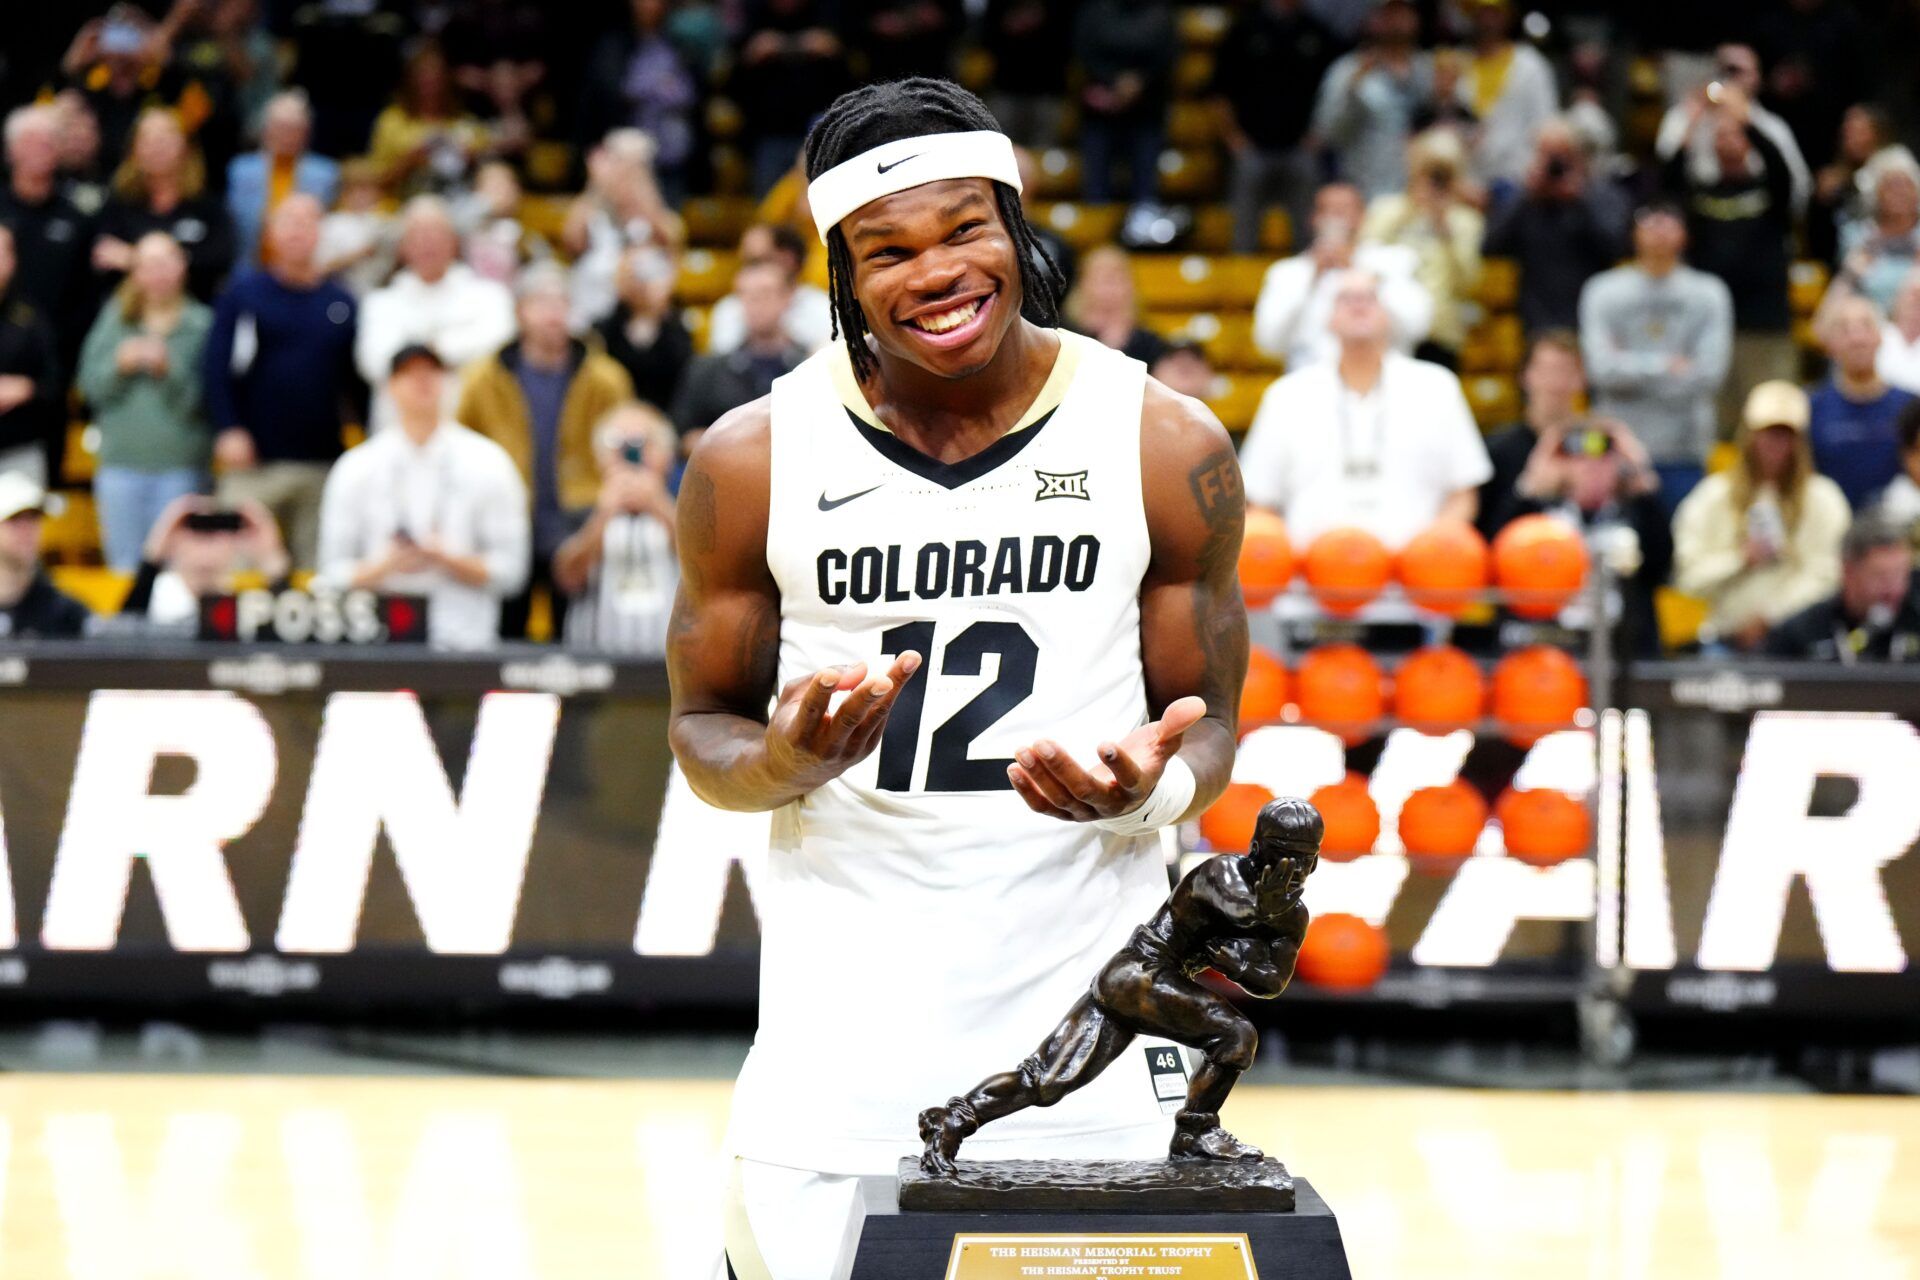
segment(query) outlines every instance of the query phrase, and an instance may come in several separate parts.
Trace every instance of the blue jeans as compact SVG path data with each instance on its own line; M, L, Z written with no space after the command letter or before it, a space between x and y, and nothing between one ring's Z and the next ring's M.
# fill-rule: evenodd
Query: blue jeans
M1671 521L1681 501L1705 476L1704 465L1697 463L1654 463L1654 469L1659 479L1659 498L1667 519Z
M203 491L208 483L205 473L191 468L153 473L118 467L101 467L93 479L105 557L109 566L119 572L134 572L139 566L146 537L164 508L179 496Z
M1112 164L1122 154L1129 161L1130 205L1154 201L1158 188L1158 162L1164 131L1164 117L1116 119L1089 112L1083 116L1080 134L1083 194L1088 203L1105 203L1113 200Z

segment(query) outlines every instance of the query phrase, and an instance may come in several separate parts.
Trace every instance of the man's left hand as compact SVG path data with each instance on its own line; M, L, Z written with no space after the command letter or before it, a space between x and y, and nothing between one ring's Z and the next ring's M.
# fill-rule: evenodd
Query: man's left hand
M1201 698L1188 695L1169 704L1161 719L1142 726L1120 741L1103 743L1098 747L1099 763L1083 768L1054 740L1042 739L1016 752L1007 774L1015 790L1033 811L1066 821L1092 821L1121 816L1141 806L1158 783L1168 761L1178 752L1185 732L1206 715L1206 704Z

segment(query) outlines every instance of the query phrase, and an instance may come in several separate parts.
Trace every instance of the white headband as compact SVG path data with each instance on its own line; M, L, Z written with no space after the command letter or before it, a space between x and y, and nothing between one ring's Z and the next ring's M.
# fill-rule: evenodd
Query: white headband
M1022 187L1012 140L995 130L932 134L895 140L871 149L826 171L808 185L809 205L823 244L832 228L846 216L873 200L922 184L955 178L982 177L1005 183L1018 192Z

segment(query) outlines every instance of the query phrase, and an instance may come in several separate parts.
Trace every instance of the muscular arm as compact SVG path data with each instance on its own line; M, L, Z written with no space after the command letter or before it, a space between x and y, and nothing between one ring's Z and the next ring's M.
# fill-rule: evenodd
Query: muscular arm
M813 672L789 683L770 712L778 666L780 595L765 558L771 460L769 399L762 398L725 415L702 437L685 472L676 508L677 546L682 572L669 627L667 662L673 694L668 740L695 793L720 808L743 811L769 811L808 793L872 752L900 687L918 669L920 654L903 653L886 674L867 679L865 663ZM827 713L836 692L849 694L837 712Z
M714 426L692 455L681 485L676 522L681 578L670 619L667 658L672 694L669 735L676 758L696 794L721 808L752 811L776 808L797 795L773 779L766 766L765 737L777 668L780 599L765 556L770 467L770 410L765 400L745 405Z
M1179 755L1195 773L1195 797L1183 819L1202 812L1221 794L1229 780L1237 734L1238 702L1248 663L1248 625L1236 571L1245 513L1240 471L1230 437L1208 408L1149 379L1142 429L1143 483L1152 552L1140 599L1142 656L1150 714L1158 717L1175 699L1194 694L1206 702L1206 716L1187 730Z

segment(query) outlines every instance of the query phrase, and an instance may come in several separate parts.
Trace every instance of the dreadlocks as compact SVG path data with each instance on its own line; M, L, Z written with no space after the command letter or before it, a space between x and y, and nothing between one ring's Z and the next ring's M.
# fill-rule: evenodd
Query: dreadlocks
M870 148L898 139L936 133L1000 130L998 123L978 97L951 81L918 77L859 87L837 98L809 131L804 147L809 181ZM1023 297L1022 316L1040 326L1055 327L1065 282L1061 272L1034 235L1024 215L1019 194L1001 182L992 183L1000 216L1014 242ZM837 225L828 232L829 291L835 336L844 340L856 376L864 382L877 366L865 340L869 329L853 290L854 264L844 233Z

